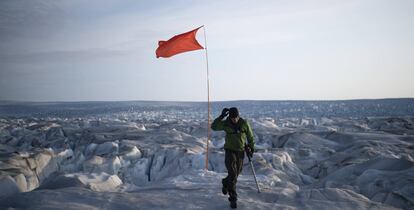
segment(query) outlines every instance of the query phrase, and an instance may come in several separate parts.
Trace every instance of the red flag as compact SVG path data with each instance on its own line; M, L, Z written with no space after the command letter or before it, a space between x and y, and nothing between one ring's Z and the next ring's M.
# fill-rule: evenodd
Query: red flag
M157 58L162 57L166 58L181 53L195 50L204 49L204 47L199 44L195 37L197 32L200 27L198 28L193 30L182 34L177 35L173 37L167 41L159 41L158 43L158 47L156 50L156 56Z

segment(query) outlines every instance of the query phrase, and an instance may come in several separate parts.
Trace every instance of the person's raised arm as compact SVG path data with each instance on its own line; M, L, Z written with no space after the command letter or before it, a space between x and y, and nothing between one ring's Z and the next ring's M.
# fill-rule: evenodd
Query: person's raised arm
M224 108L222 111L221 115L214 120L211 126L212 130L218 131L220 130L224 130L224 124L223 120L228 114L229 110L228 108Z

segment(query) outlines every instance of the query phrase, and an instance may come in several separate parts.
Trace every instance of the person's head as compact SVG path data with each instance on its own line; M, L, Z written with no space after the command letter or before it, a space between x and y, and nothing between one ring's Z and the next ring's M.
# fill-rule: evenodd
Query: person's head
M231 107L229 110L229 116L230 120L234 123L237 123L238 122L240 118L239 116L239 112L237 108L235 107Z

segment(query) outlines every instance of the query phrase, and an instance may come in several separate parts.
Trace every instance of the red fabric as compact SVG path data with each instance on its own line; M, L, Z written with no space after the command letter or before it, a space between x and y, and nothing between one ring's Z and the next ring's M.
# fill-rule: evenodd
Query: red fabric
M177 35L173 37L167 41L159 41L158 43L158 47L156 50L156 56L157 58L162 57L167 58L183 52L191 51L195 50L204 49L198 42L195 37L198 29L202 27L198 28L193 30L182 34Z

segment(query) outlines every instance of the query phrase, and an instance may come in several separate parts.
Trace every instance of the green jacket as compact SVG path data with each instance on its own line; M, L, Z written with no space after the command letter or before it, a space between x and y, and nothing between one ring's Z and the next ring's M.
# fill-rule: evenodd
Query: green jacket
M249 123L245 120L241 118L235 126L229 118L225 119L218 117L213 122L211 126L212 130L217 131L223 130L226 134L224 148L235 151L244 151L244 146L247 139L249 147L254 149L254 143L255 145L254 139L253 132Z

